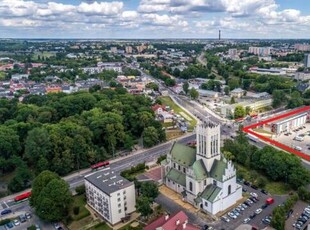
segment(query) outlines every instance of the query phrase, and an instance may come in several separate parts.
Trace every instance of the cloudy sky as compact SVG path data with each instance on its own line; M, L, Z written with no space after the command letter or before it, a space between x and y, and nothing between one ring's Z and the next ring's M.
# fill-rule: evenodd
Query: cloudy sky
M4 0L0 0L0 37L5 38L9 37L18 38L146 38L216 38L220 28L224 38L310 38L310 0L111 0L83 0Z

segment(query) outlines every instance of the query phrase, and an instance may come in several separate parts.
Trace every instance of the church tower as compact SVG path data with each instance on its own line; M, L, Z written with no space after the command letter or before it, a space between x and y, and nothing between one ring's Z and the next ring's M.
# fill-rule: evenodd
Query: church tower
M202 159L206 167L208 172L210 172L212 166L215 159L220 160L221 156L220 151L220 125L212 122L208 120L206 120L201 122L197 125L196 132L196 138L197 142L196 147L196 160L198 160Z

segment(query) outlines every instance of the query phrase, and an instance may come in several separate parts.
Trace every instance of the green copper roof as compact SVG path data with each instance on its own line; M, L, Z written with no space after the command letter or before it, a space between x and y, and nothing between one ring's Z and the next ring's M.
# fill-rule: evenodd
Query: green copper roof
M201 158L200 160L196 161L195 162L193 165L193 169L195 176L197 180L202 180L206 178L207 178L208 174L207 175L207 171L203 162Z
M171 169L167 175L166 174L166 178L167 178L185 187L186 185L186 175L175 169Z
M218 181L223 181L223 175L225 174L225 170L227 166L227 163L225 162L221 159L222 160L214 160L214 162L211 169L210 174L211 177Z
M201 195L202 198L211 202L213 202L220 192L221 190L220 188L214 185L208 185L205 189Z
M196 151L195 149L178 143L174 143L170 152L172 157L172 161L174 161L180 165L187 167L191 166L195 161L196 159Z
M161 161L161 165L167 165L168 163L167 159L165 159Z

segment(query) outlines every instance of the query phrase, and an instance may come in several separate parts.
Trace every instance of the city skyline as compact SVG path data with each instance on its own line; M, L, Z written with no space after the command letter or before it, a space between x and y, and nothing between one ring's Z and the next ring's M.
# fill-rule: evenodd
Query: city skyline
M222 38L233 38L237 39L248 38L273 38L277 39L296 38L310 38L310 3L305 0L296 2L288 0L245 0L241 1L235 0L196 0L192 1L178 0L157 0L97 1L89 0L85 1L75 0L35 0L31 1L19 0L0 0L0 37L5 38L113 38L129 39L142 38L218 38L218 30L222 30Z

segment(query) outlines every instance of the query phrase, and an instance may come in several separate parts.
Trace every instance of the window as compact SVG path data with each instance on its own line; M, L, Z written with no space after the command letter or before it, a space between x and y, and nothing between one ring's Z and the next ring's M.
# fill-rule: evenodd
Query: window
M127 211L127 207L125 207L125 211Z
M208 202L205 202L205 206L208 207Z
M170 179L168 179L168 182L170 182Z
M122 212L120 208L118 211L120 214Z
M181 168L179 164L178 166L178 170L181 170Z
M204 180L204 186L206 186L207 182L207 180Z
M174 163L174 168L176 168L176 163Z
M186 168L184 166L183 171L185 174L186 172Z
M118 207L121 207L121 204L118 204Z
M193 186L192 182L189 182L189 190L192 191L193 191Z
M217 181L215 180L213 180L213 185L217 186L215 185L217 185Z
M126 190L125 191L124 189L123 194L126 194Z
M117 193L117 196L120 196L120 193Z
M228 195L231 194L231 185L229 185L228 188Z
M118 198L118 202L122 199Z

